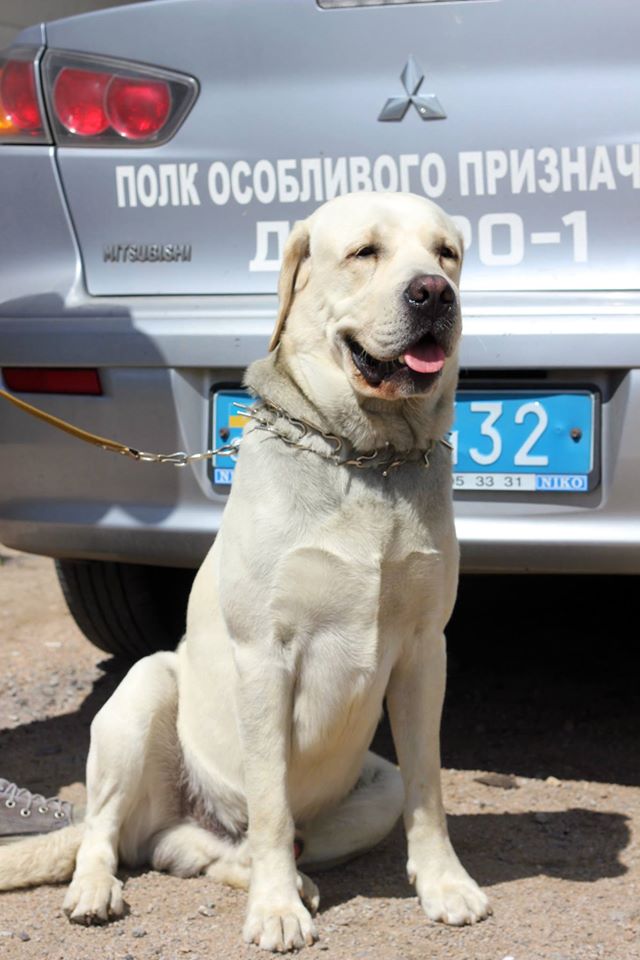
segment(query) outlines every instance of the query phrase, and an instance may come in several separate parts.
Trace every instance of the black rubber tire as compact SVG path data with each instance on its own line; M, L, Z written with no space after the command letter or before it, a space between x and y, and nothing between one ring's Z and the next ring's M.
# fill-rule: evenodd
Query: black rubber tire
M196 570L110 562L65 559L56 561L56 570L68 608L79 628L96 647L119 658L134 661L159 650L174 650L185 631L187 601Z

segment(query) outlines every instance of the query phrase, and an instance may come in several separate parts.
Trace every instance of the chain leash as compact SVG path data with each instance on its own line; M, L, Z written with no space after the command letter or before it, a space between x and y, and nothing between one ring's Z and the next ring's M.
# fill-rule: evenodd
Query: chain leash
M438 442L450 450L452 446L447 439L432 440L427 448L414 450L405 455L397 452L391 443L387 442L384 447L355 456L344 456L345 439L322 430L305 419L293 417L272 401L261 400L250 406L235 402L234 406L256 424L256 429L261 429L277 437L287 444L316 454L340 466L349 466L358 469L380 469L383 477L387 477L390 471L410 462L423 464L428 469L430 456ZM140 462L166 464L183 467L195 462L211 459L216 456L235 456L238 452L243 437L238 437L216 448L192 454L181 451L166 454L141 451L116 441L99 436L69 423L30 404L0 388L0 396L27 413L66 433L109 452L114 452ZM307 445L302 441L315 435L328 443L329 451L323 452ZM299 432L297 436L289 437L274 425L279 417ZM269 412L275 415L270 421L264 412Z

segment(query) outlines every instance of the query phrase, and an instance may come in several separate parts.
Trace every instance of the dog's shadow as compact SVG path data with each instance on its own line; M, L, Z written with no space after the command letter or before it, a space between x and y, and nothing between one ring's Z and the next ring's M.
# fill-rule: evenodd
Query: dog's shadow
M89 693L75 711L25 723L0 733L1 776L46 796L56 795L63 786L79 782L84 783L91 723L97 712L111 695L127 670L127 665L112 659L108 659L99 664L102 672L94 683Z
M483 888L528 877L544 876L586 883L622 875L628 870L618 857L630 842L631 834L626 815L615 812L602 812L581 808L572 808L558 812L489 813L485 812L448 816L451 841L466 869ZM311 873L321 889L321 909L325 910L352 899L355 895L371 898L407 898L416 896L406 877L406 845L403 827L399 823L390 836L374 850L349 863L325 872Z

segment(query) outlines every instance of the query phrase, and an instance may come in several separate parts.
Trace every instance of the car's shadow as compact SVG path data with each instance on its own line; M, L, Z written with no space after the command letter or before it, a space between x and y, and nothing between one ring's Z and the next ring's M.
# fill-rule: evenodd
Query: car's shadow
M550 777L640 786L637 740L640 718L637 672L630 667L640 613L640 578L631 576L562 576L502 577L470 576L462 578L457 608L447 631L449 646L449 673L442 731L443 766L459 769L481 769L543 779Z

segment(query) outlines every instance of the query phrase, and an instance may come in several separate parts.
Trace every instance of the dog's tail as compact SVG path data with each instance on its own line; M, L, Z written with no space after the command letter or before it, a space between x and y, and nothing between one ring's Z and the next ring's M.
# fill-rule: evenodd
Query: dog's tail
M25 839L0 847L0 891L4 891L43 884L64 882L71 879L75 866L76 857L84 831L83 824L64 828L54 832Z

